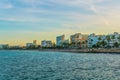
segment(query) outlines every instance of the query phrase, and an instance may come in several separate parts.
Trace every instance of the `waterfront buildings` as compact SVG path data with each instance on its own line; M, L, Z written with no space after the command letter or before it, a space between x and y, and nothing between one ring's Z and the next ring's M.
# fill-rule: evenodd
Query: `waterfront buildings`
M69 47L69 39L65 40L61 42L61 47L65 47L63 48Z
M87 44L89 48L92 48L94 44L95 46L98 42L98 40L99 36L98 36L93 33L89 35L88 38L87 43L89 44Z
M56 46L63 47L68 47L69 45L69 39L65 39L65 35L60 35L62 36L57 36L56 39Z
M9 45L7 44L0 44L0 49L5 49L9 48Z
M37 40L33 40L33 44L36 45L37 45Z
M44 40L42 41L41 42L41 46L44 47L52 47L52 41L48 40L50 41Z
M112 33L114 34L102 35L95 35L94 33L89 35L88 38L87 42L88 40L88 46L89 48L96 47L103 47L101 48L106 47L120 47L120 34L116 32Z
M106 38L108 46L113 47L115 46L118 47L116 46L120 47L120 34L116 32L112 33L114 34L110 34L106 36Z
M76 34L70 36L70 40L72 45L78 47L84 47L88 46L86 44L87 36L80 33L76 33ZM85 46L85 45L86 45L86 46Z
M82 38L82 34L81 33L77 33L75 34L70 36L71 43L75 43L80 42L80 41Z
M14 45L16 46L9 46L9 49L23 49L23 47L18 45Z
M60 35L62 36L57 36L56 39L56 46L61 46L62 42L64 42L65 38L65 35Z
M26 43L26 47L31 47L35 45L32 43Z
M54 47L63 48L61 47L66 48L88 48L86 47L91 48L120 48L120 34L116 32L112 33L114 34L102 35L97 35L93 33L89 35L87 35L79 33L74 34L70 36L70 41L69 43L69 39L65 39L65 35L61 35L56 37L56 46L54 42L54 44L52 44L52 41L46 40L41 41L41 46L44 47L52 47L56 48ZM32 43L26 43L26 48L30 49L28 48L33 49L40 48L40 45L37 45L37 41L35 40L34 39ZM0 49L13 48L22 48L18 46L10 46L7 44L0 44Z
M37 41L35 40L33 40L33 43L26 43L26 48L34 48L38 46L37 43Z

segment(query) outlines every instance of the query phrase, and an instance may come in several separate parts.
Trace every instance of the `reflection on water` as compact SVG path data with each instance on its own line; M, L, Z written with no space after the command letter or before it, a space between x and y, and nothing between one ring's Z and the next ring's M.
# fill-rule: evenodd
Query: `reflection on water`
M0 80L120 80L120 55L116 54L112 55L113 54L80 54L70 53L52 52L48 52L30 51L0 51Z

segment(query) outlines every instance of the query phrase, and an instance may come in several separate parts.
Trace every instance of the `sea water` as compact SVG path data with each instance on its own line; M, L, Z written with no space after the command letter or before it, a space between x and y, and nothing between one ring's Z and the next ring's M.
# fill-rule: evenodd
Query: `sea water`
M29 51L16 51L18 50L10 51L6 51L2 50L4 51L0 51L0 80L120 80L120 54L112 54L88 53L78 53L60 52L55 52Z

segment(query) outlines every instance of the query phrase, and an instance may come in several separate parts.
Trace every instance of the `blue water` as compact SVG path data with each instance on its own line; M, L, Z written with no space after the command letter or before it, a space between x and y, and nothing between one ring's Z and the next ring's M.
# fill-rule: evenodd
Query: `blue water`
M120 80L120 55L118 54L98 54L82 54L63 52L49 52L31 51L0 51L0 80Z

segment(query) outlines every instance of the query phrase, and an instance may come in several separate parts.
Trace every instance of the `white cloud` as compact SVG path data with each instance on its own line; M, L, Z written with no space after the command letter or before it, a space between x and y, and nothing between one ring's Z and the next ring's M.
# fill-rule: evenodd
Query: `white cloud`
M29 18L25 17L7 17L5 18L0 18L0 20L6 21L10 21L21 22L36 22L47 21L45 20L49 21L46 19L39 18L41 19L37 18L31 18L27 17Z
M0 4L0 8L5 9L10 9L14 7L12 4L2 4L1 6Z
M119 12L120 8L119 5L108 5L100 6L102 5L97 5L97 3L101 3L108 2L108 3L113 0L48 0L50 1L44 0L18 0L24 3L24 5L29 4L33 5L31 6L33 7L29 7L25 8L27 7L20 9L19 13L20 12L23 12L23 16L21 13L21 17L17 15L13 15L14 17L10 18L12 17L5 18L1 18L1 20L17 21L26 22L34 22L47 21L45 22L52 20L58 22L62 24L64 24L64 22L69 23L74 23L75 25L71 25L75 27L77 22L78 23L82 24L80 23L89 24L85 26L89 27L87 26L93 24L98 24L98 25L110 27L114 25L119 25L120 15L119 17L120 11ZM73 9L69 10L65 10L67 11L60 9L62 10L57 10L57 11L53 9L41 8L42 5L46 5L53 6L51 5L55 6L56 9L62 6L66 7L70 7L69 6ZM87 10L91 11L95 14L89 14L89 13L87 14L81 13L79 9L81 9L81 8ZM39 15L43 15L41 14L47 14L49 16L55 16L59 18L52 18L52 19L48 17L48 19L46 16L42 16L42 19ZM78 8L78 10L75 11L73 10L74 8ZM26 17L24 14L28 14ZM36 5L38 6L40 7L36 7ZM38 14L36 15L36 12ZM10 7L9 5L8 8ZM38 17L35 17L37 16L38 15ZM61 22L60 20L61 18ZM34 17L31 17L32 16Z

